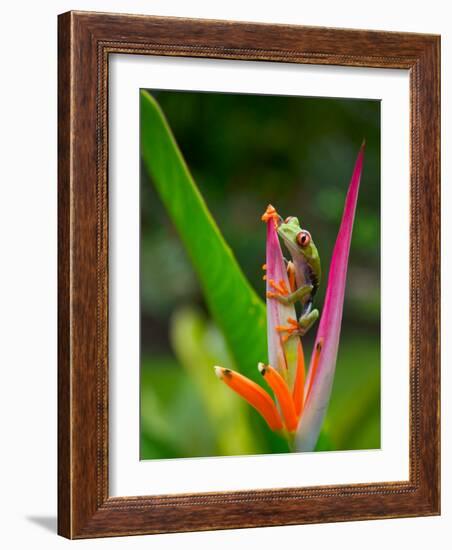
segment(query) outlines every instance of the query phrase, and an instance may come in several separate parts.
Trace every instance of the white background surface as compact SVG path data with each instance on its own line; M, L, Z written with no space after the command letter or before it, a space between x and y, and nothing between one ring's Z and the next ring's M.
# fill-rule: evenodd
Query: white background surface
M258 545L262 548L291 547L366 549L402 546L417 549L449 547L452 528L451 408L452 374L449 368L443 369L443 482L442 517L258 529L70 542L55 536L56 494L56 62L56 14L71 9L85 9L256 21L442 33L443 182L450 182L452 160L445 155L451 148L451 114L450 95L452 71L452 20L448 12L448 1L397 3L392 0L368 3L357 1L292 2L285 0L265 4L232 0L218 4L201 0L123 1L67 1L37 3L18 1L1 6L2 73L0 111L1 190L0 205L1 280L0 291L0 363L3 375L0 390L1 447L0 468L1 543L3 548L60 548L74 545L90 548L118 547L167 549L179 546L186 548L245 548ZM452 229L452 191L450 185L443 185L443 281L450 281L451 255L449 243ZM445 283L443 291L443 336L450 334L451 292ZM451 339L443 338L442 348L446 368L451 358Z
M109 404L114 414L110 423L110 494L114 496L221 491L405 480L409 477L408 455L409 367L409 291L407 283L409 276L409 71L335 67L221 60L208 60L116 55L110 62L110 135L109 139L110 263L110 397ZM139 370L140 358L139 321L139 156L139 88L174 89L316 96L354 97L381 99L382 157L381 195L382 199L382 256L381 260L382 320L381 348L382 352L381 449L360 451L204 458L200 460L137 460L139 445ZM395 183L404 201L394 201L391 191ZM234 481L217 473L226 468L234 472Z

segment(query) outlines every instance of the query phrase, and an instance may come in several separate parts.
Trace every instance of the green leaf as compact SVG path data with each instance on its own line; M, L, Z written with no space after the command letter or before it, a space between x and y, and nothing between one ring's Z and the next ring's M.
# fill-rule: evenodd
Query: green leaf
M177 310L172 316L170 336L173 347L181 365L186 369L197 388L204 404L208 417L213 424L217 443L217 455L229 455L254 454L266 451L265 447L259 446L259 439L250 424L249 418L250 408L244 401L232 392L223 384L219 384L217 378L212 375L212 365L217 364L223 365L227 368L235 368L234 363L227 352L222 334L200 311L189 307L184 307Z
M209 309L216 323L222 331L239 370L251 378L258 380L257 362L267 360L266 321L266 306L249 284L215 222L190 173L162 111L152 96L147 91L141 91L140 102L141 151L145 167L156 188L163 203L182 240L197 274Z

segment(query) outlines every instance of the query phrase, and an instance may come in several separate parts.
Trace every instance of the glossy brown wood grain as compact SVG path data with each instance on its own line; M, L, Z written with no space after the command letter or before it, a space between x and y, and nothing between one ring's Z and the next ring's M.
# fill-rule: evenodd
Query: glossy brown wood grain
M439 87L440 37L431 35L200 20L81 12L70 12L59 16L58 199L59 214L58 277L59 300L58 391L58 454L58 532L65 537L74 538L294 524L429 515L440 513L439 415L439 294L440 290L439 229L440 204ZM407 69L410 73L411 130L410 235L410 311L410 481L201 494L140 497L110 497L108 491L108 107L108 58L111 53L176 56Z

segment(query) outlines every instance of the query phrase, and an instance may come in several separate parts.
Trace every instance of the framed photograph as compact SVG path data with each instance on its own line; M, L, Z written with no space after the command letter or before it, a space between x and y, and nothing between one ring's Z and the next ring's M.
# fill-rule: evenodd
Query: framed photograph
M59 15L59 149L58 182L59 212L58 531L67 538L80 538L432 515L440 514L439 348L440 296L440 167L439 76L440 38L432 35L79 12Z

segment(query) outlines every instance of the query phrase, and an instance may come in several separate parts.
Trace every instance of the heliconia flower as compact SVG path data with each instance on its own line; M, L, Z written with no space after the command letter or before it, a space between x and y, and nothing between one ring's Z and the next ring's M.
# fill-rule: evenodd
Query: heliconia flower
M216 366L215 371L218 377L256 409L266 421L271 430L279 432L286 437L292 450L311 451L315 448L329 400L333 383L340 335L349 251L363 162L365 145L363 144L357 158L347 194L342 220L331 261L324 305L311 358L308 376L305 376L304 356L294 304L284 304L275 298L278 294L286 295L295 290L295 281L288 276L276 229L281 218L270 204L262 218L267 224L266 264L262 267L266 270L267 294L268 365L259 362L258 369L275 396L277 402L259 385L237 372Z
M298 425L303 403L303 390L305 378L303 351L297 333L298 325L296 319L295 305L284 305L273 297L277 293L285 295L294 290L291 286L276 229L279 222L279 217L275 209L270 204L262 218L267 224L266 264L263 266L266 272L267 292L267 325L269 366L259 362L258 369L276 398L277 406L267 392L260 386L246 377L232 370L215 366L216 375L260 413L271 429L282 433L292 445L295 432Z

